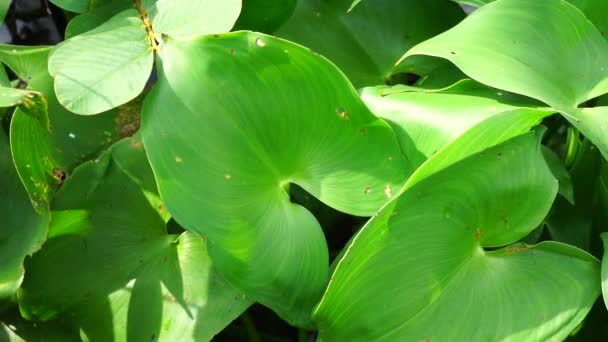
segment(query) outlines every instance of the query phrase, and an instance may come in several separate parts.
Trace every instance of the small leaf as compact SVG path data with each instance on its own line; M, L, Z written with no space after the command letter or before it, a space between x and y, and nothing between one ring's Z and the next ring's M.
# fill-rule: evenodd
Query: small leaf
M102 25L90 31L72 38L58 45L49 57L49 72L55 79L55 89L59 102L69 110L78 114L89 115L96 114L112 109L133 99L142 92L151 72L153 64L153 52L146 29L136 10L132 9L121 12Z
M159 0L155 1L144 1L144 5L147 10L152 23L153 30L158 34L165 34L172 37L188 38L206 34L216 34L228 32L234 25L238 17L241 10L241 0L182 0L178 1L170 0Z

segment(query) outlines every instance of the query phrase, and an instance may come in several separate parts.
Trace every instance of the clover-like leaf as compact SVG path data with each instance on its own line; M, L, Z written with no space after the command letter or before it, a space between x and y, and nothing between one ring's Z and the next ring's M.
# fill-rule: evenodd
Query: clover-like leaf
M405 340L539 341L564 339L583 319L599 294L599 263L591 255L574 247L554 242L546 242L533 246L515 242L525 236L541 222L550 208L557 190L557 183L546 165L539 146L539 138L532 133L527 133L464 160L415 184L390 203L358 233L337 266L324 296L315 313L321 340L333 341L362 340L386 341Z
M54 50L49 59L49 72L55 79L55 89L59 102L70 111L80 114L88 115L101 113L125 103L133 99L142 92L151 72L153 64L153 51L146 28L136 9L130 9L119 13L97 28L72 38L62 43Z
M33 209L13 165L7 137L4 131L0 128L0 216L2 220L0 227L0 271L0 303L12 297L21 283L24 273L23 262L25 257L38 249L45 240L49 218L49 214L38 215Z
M142 132L145 146L156 177L161 195L170 213L185 228L203 235L209 241L210 255L225 278L252 298L270 307L294 324L305 324L325 285L328 271L328 250L320 226L310 212L290 201L287 190L290 183L297 184L329 206L354 215L369 216L376 212L404 182L410 172L390 127L367 109L352 86L339 70L325 59L298 45L266 35L246 32L202 37L187 41L167 40L160 53L162 64L158 82L146 99L142 116Z
M182 0L178 1L170 0L143 0L143 6L147 11L152 23L154 31L158 34L164 34L174 37L185 38L208 34L216 34L228 32L234 25L241 11L241 0Z
M90 340L165 340L194 341L209 340L250 305L250 301L241 293L225 283L216 273L206 251L206 243L200 238L188 233L176 235L167 234L165 222L145 196L145 190L121 167L133 160L146 160L142 143L132 139L115 146L112 153L106 153L96 161L87 162L78 168L57 194L53 203L52 219L47 242L27 263L27 275L19 292L20 309L25 318L44 320L57 317L68 319L80 327L82 334ZM148 164L138 165L145 172L150 173Z
M440 33L455 25L464 17L464 13L456 4L441 0L383 0L365 1L347 12L353 0L300 0L293 15L275 34L306 46L328 58L343 70L356 87L371 86L385 83L390 77L395 63L405 50L422 41ZM425 59L424 63L417 61L408 61L407 72L424 74L435 68L438 64ZM404 20L405 16L417 20Z
M540 100L563 113L567 119L598 146L604 155L608 155L608 118L605 108L582 109L578 106L588 100L608 92L608 69L604 62L608 57L608 44L599 32L576 7L566 1L558 0L537 1L517 0L498 0L479 9L452 29L420 44L408 51L402 60L414 55L429 55L443 58L452 62L471 78L493 87L528 96Z
M110 145L119 135L117 117L123 117L115 112L110 112L92 117L77 116L69 112L58 103L53 90L53 80L48 71L47 61L50 47L26 47L6 45L0 45L0 60L8 66L17 76L21 84L25 85L27 90L43 94L48 108L48 117L44 118L43 113L21 106L15 110L11 123L11 148L18 173L32 201L34 207L39 213L48 211L50 200L56 189L59 188L71 170L85 160L94 158L96 153ZM43 103L32 109L40 107ZM38 97L33 100L43 99Z

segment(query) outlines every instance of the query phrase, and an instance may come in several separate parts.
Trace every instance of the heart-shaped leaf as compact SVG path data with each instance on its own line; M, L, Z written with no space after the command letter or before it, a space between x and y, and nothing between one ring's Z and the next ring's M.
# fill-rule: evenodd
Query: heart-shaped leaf
M205 241L191 234L168 235L162 218L150 204L142 188L122 168L130 159L141 160L144 155L143 145L136 140L129 140L125 143L117 144L113 153L105 153L99 160L86 163L79 167L58 193L53 203L52 220L47 243L27 262L27 275L18 296L22 313L26 318L44 320L60 316L72 320L89 340L150 340L193 341L208 340L242 312L250 304L249 300L218 277L207 255ZM141 167L144 171L148 166L144 163Z
M384 341L409 340L539 341L564 339L583 319L599 294L599 265L596 259L575 247L553 242L546 242L533 246L514 242L525 236L541 222L551 206L557 190L557 183L546 165L538 144L539 138L528 133L468 158L415 184L390 203L359 232L338 265L325 294L315 313L321 340L335 341L364 340ZM483 248L506 246L499 249L487 251Z
M210 255L225 278L252 298L270 307L294 324L305 324L325 285L328 271L328 253L326 243L318 223L307 210L289 201L287 189L290 183L297 184L329 206L354 215L371 216L402 186L409 172L390 126L374 116L361 101L357 93L340 71L325 59L296 44L261 34L240 32L226 35L200 37L189 41L168 40L161 51L162 67L158 82L146 99L142 119L142 134L162 197L173 217L185 228L203 235L209 241Z
M498 0L479 9L452 29L416 46L406 53L403 60L412 55L430 55L450 60L471 78L493 87L528 96L542 101L563 113L567 119L598 146L604 155L608 155L608 119L605 108L582 109L578 108L581 103L608 92L608 69L604 62L608 57L608 45L605 39L577 8L565 1L557 0L538 1L516 0Z
M276 35L304 45L327 57L343 70L356 87L371 86L385 83L393 72L394 64L408 48L453 26L464 17L464 13L456 4L441 0L378 0L362 2L351 11L347 12L353 0L300 0L294 14L282 27L277 30ZM425 58L425 64L418 61L408 61L407 71L422 74L427 73L440 64L428 62Z
M38 216L33 209L13 165L7 137L4 131L0 128L0 216L2 220L0 227L0 273L0 303L12 297L21 283L24 274L23 261L25 257L38 249L45 240L49 218L48 214Z

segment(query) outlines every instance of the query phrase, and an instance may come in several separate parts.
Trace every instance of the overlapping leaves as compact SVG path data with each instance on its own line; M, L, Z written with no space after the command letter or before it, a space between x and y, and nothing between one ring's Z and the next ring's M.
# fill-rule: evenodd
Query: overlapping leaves
M52 218L48 239L44 246L27 264L27 274L19 293L21 311L25 318L43 320L59 317L70 320L80 328L82 335L91 340L208 340L242 312L251 303L246 297L218 277L207 255L205 241L189 233L178 235L167 234L165 223L155 207L151 206L142 186L152 173L146 163L131 165L131 160L139 160L144 153L141 141L133 138L121 142L113 148L112 153L105 153L97 160L82 164L64 185L53 202Z
M166 0L151 1L136 1L137 9L126 9L116 14L99 26L93 29L75 36L60 44L51 54L49 62L49 70L55 79L55 87L60 103L74 113L89 115L109 110L133 99L143 91L152 70L157 41L162 41L161 35L181 38L214 33L228 32L238 17L241 6L240 0L219 1L215 0L185 0L177 2ZM99 8L100 15L89 14L79 20L81 27L90 27L129 3L118 1Z
M599 265L593 257L574 247L552 242L545 242L535 246L513 243L526 235L540 223L551 206L558 186L547 167L538 145L538 138L529 133L464 160L415 184L388 205L362 229L352 242L333 275L328 288L314 316L319 326L321 340L522 340L564 339L588 313L599 292ZM485 247L505 247L488 252Z
M482 7L452 29L414 47L404 55L405 60L413 55L429 55L443 58L452 62L470 77L493 87L525 95L540 100L558 110L576 127L597 145L604 155L608 156L608 119L606 107L579 108L584 102L608 92L608 69L604 62L608 57L608 44L599 32L577 8L567 2L559 0L538 1L514 0L499 0Z
M345 212L362 216L371 215L402 186L409 171L389 126L369 112L345 77L327 60L298 45L265 35L243 32L214 37L208 36L186 41L168 40L161 51L162 69L158 83L146 99L142 121L144 141L163 198L169 210L184 227L209 239L211 256L224 276L254 299L270 307L294 324L305 324L324 287L328 271L327 246L320 227L312 215L303 208L290 202L287 190L290 183L296 183L328 205ZM213 87L192 87L192 84L209 84Z

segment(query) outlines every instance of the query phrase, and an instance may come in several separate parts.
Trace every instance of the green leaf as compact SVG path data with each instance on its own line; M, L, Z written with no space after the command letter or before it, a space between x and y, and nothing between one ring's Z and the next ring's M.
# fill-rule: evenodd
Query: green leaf
M144 196L144 191L121 167L123 158L138 158L144 154L143 145L119 144L114 148L122 150L120 154L106 153L96 162L88 162L79 167L58 193L53 203L52 219L47 244L27 262L27 274L19 294L20 310L25 318L45 320L56 317L69 318L80 327L82 335L88 340L110 341L144 340L194 341L209 340L250 305L250 301L243 295L225 283L216 273L207 254L205 241L191 234L168 235L162 219Z
M605 132L608 120L604 108L578 109L581 103L608 92L608 69L603 61L608 59L608 45L603 37L578 9L565 1L557 0L538 1L516 0L499 0L481 8L450 30L416 46L405 54L402 61L413 55L429 55L443 58L452 62L471 78L493 87L528 96L544 102L563 113L567 119L598 146L604 155L608 155L608 136Z
M68 39L96 28L113 17L115 15L133 6L133 1L127 0L114 0L107 3L92 10L79 15L70 20L66 28L65 34L65 38Z
M597 148L585 140L579 149L574 163L570 169L572 179L574 194L574 204L562 198L557 198L550 215L547 219L547 226L551 236L554 240L570 244L589 250L591 245L593 236L592 229L594 213L598 211L595 202L597 198L599 180L602 158Z
M0 2L0 23L3 23L7 14L12 1L13 0L3 0L1 1Z
M121 113L111 112L91 117L77 116L67 111L58 103L53 90L53 80L48 72L47 61L50 47L24 47L5 45L0 45L0 60L14 71L22 83L27 84L27 88L45 95L48 107L48 124L51 128L50 133L46 126L45 121L37 118L36 113L22 106L15 110L11 123L11 148L18 173L32 201L34 208L39 212L46 212L53 194L73 168L85 160L95 158L96 153L110 145L118 136L118 118L122 117Z
M8 312L3 312L0 316L0 341L9 342L24 342L33 341L56 342L80 342L78 331L72 326L61 321L33 322L23 319L19 313L18 308L11 308Z
M394 65L403 52L418 43L442 32L459 22L465 15L457 5L443 0L379 0L362 2L350 12L347 11L353 0L300 0L293 16L277 31L276 35L304 45L332 60L346 74L356 87L371 86L385 83L393 72ZM404 71L424 74L435 68L438 64L423 62L419 60L408 64Z
M37 93L21 89L12 88L8 87L0 87L0 107L11 107L19 105L29 98L33 98L41 94L37 94Z
M542 104L526 98L490 88L470 80L464 80L450 87L436 91L430 91L424 89L399 85L392 87L383 86L363 89L361 96L366 105L378 116L384 119L391 125L397 136L401 147L408 161L412 162L411 169L417 169L420 165L447 145L475 126L495 115L510 111L520 110L529 113L529 118L539 117L533 113L545 110L539 108Z
M599 294L599 263L591 255L574 247L554 242L546 242L532 246L514 242L525 236L541 222L549 209L557 191L557 183L546 165L536 136L530 132L486 151L485 155L475 155L415 184L390 203L360 231L341 260L315 313L320 340L337 341L360 340L389 341L453 340L492 341L532 341L563 340L583 319ZM496 250L483 248L506 246Z
M0 227L0 277L0 304L12 297L21 283L24 273L23 262L25 257L38 249L45 239L49 219L49 215L37 215L31 206L30 202L13 165L7 137L2 129L0 129L0 214L2 220Z
M548 148L543 145L542 151L548 166L552 172L553 176L558 180L559 186L558 193L566 200L571 204L574 204L574 192L571 175L564 163L555 152Z
M162 63L158 82L146 99L142 119L142 132L146 148L162 196L170 213L185 228L202 235L209 241L211 257L224 277L254 300L270 307L292 324L305 325L324 288L328 272L327 246L319 224L307 210L289 201L287 187L293 182L332 208L354 215L369 216L376 212L403 183L410 172L389 126L374 116L361 101L356 91L336 67L323 58L296 44L269 36L248 32L240 32L224 35L199 37L188 41L167 40L160 52Z
M181 1L168 0L144 1L144 6L147 10L153 26L154 31L158 34L162 33L172 37L187 38L207 34L215 34L228 32L234 25L238 17L241 10L241 0L179 0Z
M604 246L604 254L602 259L601 268L601 284L604 302L604 303L608 309L608 233L602 233L601 236Z
M55 89L59 102L70 111L78 114L89 115L101 113L125 103L133 99L142 92L151 72L153 64L153 52L147 32L137 10L131 9L117 14L104 24L90 31L72 38L58 45L49 57L49 72L55 79Z
M68 11L79 13L82 13L87 11L89 7L89 4L90 0L50 0L50 3L51 2L59 7Z
M585 15L605 37L608 32L608 21L604 14L608 9L608 3L603 0L568 0L568 2L572 4L585 14ZM480 7L496 0L452 0L462 4L466 4L471 6Z
M234 27L234 30L249 30L271 34L283 24L293 13L296 7L298 0L292 0L277 1L273 0L243 0L243 7L239 17Z

